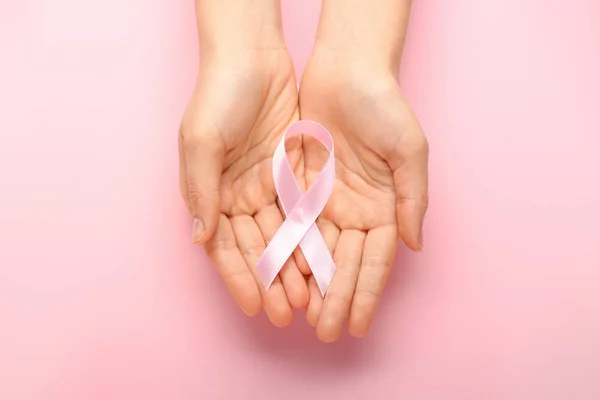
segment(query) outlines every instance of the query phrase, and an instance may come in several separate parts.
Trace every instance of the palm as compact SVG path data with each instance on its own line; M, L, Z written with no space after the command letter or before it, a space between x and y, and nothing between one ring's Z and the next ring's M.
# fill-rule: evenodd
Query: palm
M272 155L287 126L298 118L297 92L292 63L285 51L262 54L256 68L245 68L240 72L236 67L229 70L223 67L226 63L217 63L218 68L214 70L207 66L199 77L197 88L182 123L192 127L209 122L215 137L209 142L220 143L219 149L223 152L222 171L219 190L220 202L220 214L215 234L206 244L206 250L241 308L249 314L256 314L262 303L270 319L277 325L286 325L293 319L291 306L302 307L307 303L307 293L306 284L293 259L286 264L268 292L264 290L257 273L256 266L259 258L268 243L283 221L276 199L276 193L272 177ZM302 154L300 141L290 143L288 154L293 166L302 172L299 166Z
M332 253L338 268L323 304L317 294L314 281L310 281L311 299L307 317L317 328L318 335L325 340L337 340L345 319L350 318L350 331L360 337L367 331L390 271L399 235L398 189L399 183L406 188L411 185L410 180L398 178L406 172L399 166L403 160L394 161L389 157L400 146L410 147L416 139L411 132L418 124L402 98L400 91L392 76L366 86L342 79L337 80L330 74L325 73L314 63L305 70L300 94L302 118L316 120L328 128L335 140L336 180L333 192L318 222L319 227ZM306 179L308 186L315 179L327 155L315 140L304 139Z
M335 142L336 174L336 180L331 197L321 216L324 221L330 222L342 231L349 230L356 230L365 232L384 227L396 227L394 183L390 167L369 148L359 143L352 143L351 139L356 133L354 129L345 127L338 120L339 116L316 115L302 114L310 119L316 119L328 126ZM321 150L315 148L319 145L312 140L305 140L304 144L305 150L306 178L308 186L312 183L318 174L322 161Z

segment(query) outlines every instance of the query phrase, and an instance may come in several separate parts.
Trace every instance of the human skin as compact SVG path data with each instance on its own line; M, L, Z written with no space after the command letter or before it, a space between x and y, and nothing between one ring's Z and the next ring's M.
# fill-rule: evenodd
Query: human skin
M257 273L256 265L268 242L283 222L272 177L272 155L285 129L299 117L297 86L292 62L284 43L279 0L196 0L200 55L200 63L196 85L182 120L179 137L180 171L180 185L183 198L194 219L192 240L204 246L213 264L241 309L252 317L264 308L270 320L277 326L286 326L293 320L293 308L305 308L308 301L308 285L292 256L267 292L264 288ZM288 142L288 156L296 171L303 174L301 139Z
M428 204L428 143L418 122L402 94L398 81L399 66L410 9L410 0L324 0L315 48L303 74L300 91L300 118L314 120L326 126L334 137L336 162L336 181L332 195L318 221L318 225L333 255L337 269L325 298L321 298L314 278L309 279L310 300L306 316L308 322L316 327L317 337L328 342L338 340L347 320L350 333L360 338L368 332L390 272L399 239L415 252L423 249L422 225ZM319 172L327 153L316 141L305 138L303 144L306 184L310 185Z
M304 308L308 302L307 321L316 326L317 336L324 341L336 341L348 320L350 333L359 338L367 333L389 274L399 237L414 251L422 250L422 225L427 206L427 140L398 87L398 70L410 6L407 0L383 0L373 4L365 0L325 0L314 52L305 70L300 91L300 117L318 121L330 130L336 144L337 179L332 196L317 223L332 253L338 268L326 296L322 298L313 278L303 279L311 271L298 250L286 264L269 290L265 291L255 267L266 245L283 221L272 179L272 154L285 129L299 118L298 99L292 63L283 41L279 3L273 0L237 1L196 0L201 60L197 84L182 121L179 139L181 193L194 217L193 240L202 244L239 305L247 315L256 315L263 306L274 325L285 326L291 322L294 308ZM327 153L311 138L295 138L286 143L287 152L301 187L307 188L319 173Z

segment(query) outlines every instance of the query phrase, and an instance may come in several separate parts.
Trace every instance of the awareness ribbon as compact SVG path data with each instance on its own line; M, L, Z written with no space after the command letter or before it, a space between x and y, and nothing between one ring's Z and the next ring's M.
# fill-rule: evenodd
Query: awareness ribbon
M273 160L273 176L276 189L286 218L267 246L258 263L258 271L267 290L283 266L295 249L299 245L314 276L322 296L324 296L330 283L336 268L334 262L326 244L315 222L322 211L332 192L335 179L335 165L333 140L329 132L322 126L314 121L302 120L291 125L284 134L274 153ZM308 135L319 140L329 150L329 157L319 174L306 193L302 193L286 154L285 145L286 139L303 134Z

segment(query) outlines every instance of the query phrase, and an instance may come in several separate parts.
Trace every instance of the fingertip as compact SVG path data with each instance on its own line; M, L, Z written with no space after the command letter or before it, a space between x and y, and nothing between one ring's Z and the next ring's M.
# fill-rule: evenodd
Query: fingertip
M303 254L300 250L300 248L298 248L294 250L293 254L294 260L296 264L299 271L304 275L309 275L311 272L310 268Z
M311 276L308 281L308 285L309 297L307 309L306 314L306 320L308 324L314 327L317 326L318 321L323 301L319 290L314 277Z
M288 295L290 304L293 308L298 309L303 309L307 308L309 302L309 298L308 289L304 286L298 289L293 295Z
M293 311L280 280L278 276L269 289L265 292L263 292L263 302L265 311L270 321L277 327L285 327L291 324L293 320Z
M321 342L328 343L332 343L336 342L339 338L340 337L329 336L325 336L321 334L318 333L318 329L317 332L317 337Z
M279 275L289 302L292 307L296 309L303 309L307 307L309 299L309 293L305 278L299 270L295 262L291 258L283 268Z
M250 317L253 317L259 314L262 309L262 300L257 287L250 282L242 283L241 282L236 285L231 283L230 287L230 291L243 313Z
M366 336L370 328L371 318L365 316L361 317L351 316L348 326L348 330L351 336L355 338L362 338Z
M415 220L414 215L408 213L401 209L398 213L397 217L398 221L398 235L407 248L415 252L421 252L423 249L423 241L422 226L420 222Z
M283 328L289 326L293 321L293 311L288 307L279 307L276 309L271 309L268 316L270 320L276 327Z
M354 298L348 322L348 330L351 336L357 338L361 338L365 336L369 329L371 321L375 312L375 305L371 302L372 296L366 297L357 294Z
M256 300L257 299L253 299L251 300L239 305L243 313L249 317L254 317L258 315L262 309L261 299Z
M349 328L349 332L351 336L357 339L361 339L365 337L367 335L369 328L358 328L350 326Z
M338 326L337 322L330 318L325 318L327 319L320 318L316 330L316 334L318 339L324 342L328 343L332 343L336 341L340 338L341 334L341 327Z
M356 338L362 338L366 336L370 329L373 317L374 317L375 309L368 307L360 307L360 300L357 304L358 307L353 309L349 319L348 330L351 335ZM372 311L360 310L364 308L370 309Z
M318 319L318 316L315 316L313 312L310 311L310 309L307 309L306 315L305 317L308 324L313 327L316 327Z
M250 317L256 316L262 309L262 300L260 291L253 277L249 271L244 271L236 274L231 274L223 276L226 286L237 304L244 314Z
M297 274L297 280L294 284L294 296L290 299L290 303L294 308L299 309L306 309L308 306L310 298L310 294L309 290L308 283L304 277L299 270L294 270Z
M420 252L423 250L422 246L419 242L418 237L417 239L410 237L402 237L402 240L406 247L415 252Z

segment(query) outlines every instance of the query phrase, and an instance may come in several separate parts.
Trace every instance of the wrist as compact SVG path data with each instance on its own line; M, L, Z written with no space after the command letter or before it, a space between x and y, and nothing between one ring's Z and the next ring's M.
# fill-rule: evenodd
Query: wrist
M261 51L285 48L285 43L283 33L279 0L196 0L196 9L200 52L225 53L223 54L249 51Z
M338 64L348 65L354 68L364 68L387 71L396 75L399 69L402 50L402 45L383 41L362 39L363 40L353 40L352 36L346 37L343 35L323 33L317 35L312 55L316 57L327 59Z
M278 51L286 49L283 33L275 27L249 27L243 30L238 30L234 33L225 31L218 29L207 32L206 31L199 34L199 49L201 55L208 54L218 54L222 56L233 56L240 53L254 53L261 52Z
M396 74L399 67L408 21L410 9L410 0L379 0L375 2L368 0L323 0L320 21L317 33L316 47L331 52L338 52L340 58L344 58L351 62L360 62L383 66Z
M391 52L379 51L372 49L365 50L365 49L351 45L336 44L325 40L321 40L316 43L307 67L321 71L326 74L337 75L345 79L366 79L370 80L378 77L387 76L392 76L397 78L399 70L399 58Z
M221 77L226 85L243 81L247 84L262 85L267 85L274 81L294 77L294 70L291 58L285 47L276 49L260 50L244 47L234 47L218 46L202 53L199 61L198 70L199 82L201 76L208 80L213 80L217 77Z

